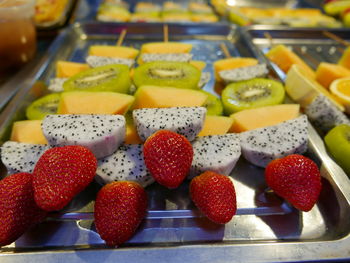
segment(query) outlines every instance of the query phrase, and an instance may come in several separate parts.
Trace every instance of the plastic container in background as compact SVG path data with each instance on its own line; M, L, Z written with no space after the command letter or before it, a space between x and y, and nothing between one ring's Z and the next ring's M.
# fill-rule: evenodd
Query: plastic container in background
M34 22L35 0L0 0L0 78L4 77L9 74L17 70L34 56L36 49L36 31Z

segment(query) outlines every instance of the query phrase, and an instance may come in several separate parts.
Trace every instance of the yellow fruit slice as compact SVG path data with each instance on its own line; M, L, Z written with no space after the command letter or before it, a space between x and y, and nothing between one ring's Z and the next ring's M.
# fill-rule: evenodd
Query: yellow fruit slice
M139 136L137 132L136 128L133 123L126 122L126 131L125 144L141 144L142 142L142 141Z
M134 48L123 46L118 46L98 45L94 45L89 48L89 55L93 56L97 56L114 57L118 58L135 59L138 54L139 54L139 50L138 50Z
M99 92L77 91L73 91L69 92L62 92L60 102L58 108L58 114L121 114L123 115L129 108L134 101L134 97L130 95L123 94L114 92Z
M320 63L316 71L316 80L323 86L328 89L330 85L333 81L337 79L346 77L350 77L350 70L340 65L322 62L323 63Z
M41 129L41 125L42 121L40 120L26 120L22 121L15 121L12 128L10 140L13 141L24 143L41 144L48 144L46 138L45 138Z
M347 47L345 51L343 53L339 61L338 60L338 64L349 69L350 69L350 47Z
M175 88L171 87L149 86L141 86L135 94L135 100L133 108L156 108L179 107L188 107L201 106L207 101L208 95L200 91L196 90Z
M305 107L320 93L324 95L330 99L341 111L345 110L343 105L325 88L316 81L310 77L310 75L303 70L299 65L293 64L287 74L285 84L286 91L288 94L294 101L300 103L301 107Z
M59 78L68 78L77 74L90 68L87 64L81 63L72 62L68 61L57 61L56 66L56 77Z
M195 66L198 70L202 71L206 66L206 62L202 61L197 61L193 60L189 62L191 65Z
M219 60L215 62L214 61L213 67L214 65L215 76L216 80L221 81L222 81L221 77L219 76L219 72L223 70L235 69L235 68L251 66L256 65L258 64L258 60L253 58L244 57L240 57L238 58L228 58Z
M255 129L263 127L275 125L284 121L293 119L298 117L300 108L300 104L280 104L282 105L277 105L261 107L252 109L245 110L235 113L230 116L233 120L233 124L230 129L230 132L234 132L237 133Z
M331 93L344 105L347 113L350 113L350 77L346 78L343 78L336 80L331 84L330 89Z
M267 57L280 68L283 72L287 73L292 65L296 64L311 78L315 78L315 72L296 54L284 45L277 45L269 50L266 54Z
M141 54L148 53L164 54L171 53L188 53L192 50L192 46L191 44L176 42L152 42L154 43L149 43L143 44L141 48Z
M204 125L198 136L218 135L222 135L227 133L232 125L233 121L233 119L229 117L221 116L207 115L205 119Z

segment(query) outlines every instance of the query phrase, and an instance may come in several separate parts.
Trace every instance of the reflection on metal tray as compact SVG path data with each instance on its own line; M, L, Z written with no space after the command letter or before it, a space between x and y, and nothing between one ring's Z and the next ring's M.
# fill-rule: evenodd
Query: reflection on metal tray
M318 204L309 213L301 213L273 194L266 192L263 169L250 165L242 157L231 174L235 182L238 207L237 215L227 225L217 225L210 222L196 210L188 195L188 181L173 191L155 184L147 188L149 199L149 211L146 219L132 239L119 249L107 249L97 233L93 223L93 200L100 187L97 183L93 183L73 200L65 210L55 214L51 214L50 218L27 233L13 244L2 249L0 255L2 262L14 262L18 260L37 261L94 262L114 261L123 262L154 262L155 258L165 258L169 262L196 262L200 261L213 262L270 262L350 258L350 220L350 181L342 171L327 155L322 141L311 126L309 132L310 146L307 155L320 165L323 178L323 189ZM137 47L142 43L162 40L162 25L108 24L87 23L78 24L62 33L49 50L47 60L37 74L39 80L46 82L54 75L55 63L58 59L82 62L90 45L95 44L114 44L123 28L127 27L128 33L124 44ZM216 25L204 27L173 25L169 27L170 39L193 44L194 60L204 60L208 63L205 69L213 75L212 62L225 57L220 49L220 43L225 42L232 56L255 56L239 30L223 25ZM0 115L0 142L7 140L11 124L14 120L23 118L26 105L42 93L40 89L32 90L29 84L36 80L30 79L21 89ZM214 92L214 80L204 86L207 91ZM5 176L6 172L3 168L0 176Z

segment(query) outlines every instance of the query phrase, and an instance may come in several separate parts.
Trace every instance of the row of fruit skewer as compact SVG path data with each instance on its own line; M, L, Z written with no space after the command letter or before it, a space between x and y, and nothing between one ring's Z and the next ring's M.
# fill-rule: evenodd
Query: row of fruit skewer
M95 205L95 223L99 234L110 245L119 245L130 238L146 214L146 194L140 185L145 187L154 181L168 188L176 188L188 177L193 178L190 187L191 198L200 210L211 220L218 223L227 223L235 214L237 205L233 183L228 179L241 153L245 159L257 166L265 168L266 182L275 192L301 211L309 211L317 201L321 189L320 174L316 165L309 159L300 155L306 152L308 139L307 128L308 124L306 115L299 116L299 105L275 105L282 103L284 98L283 85L270 79L257 78L255 69L261 67L256 60L249 58L229 58L215 63L218 82L222 82L220 71L231 70L231 75L252 78L227 85L222 94L227 96L223 103L226 114L238 111L233 117L209 116L210 105L203 108L208 99L208 95L197 90L200 72L195 66L190 66L197 76L188 89L178 89L191 81L175 83L174 78L184 77L190 62L150 62L141 64L133 73L134 83L137 76L141 78L134 99L131 95L121 94L123 105L119 103L117 112L97 112L96 108L104 110L109 98L120 93L108 90L111 86L116 87L130 86L130 75L128 66L107 65L85 70L65 80L63 87L73 91L64 91L53 105L62 114L38 114L39 106L37 102L28 107L27 114L30 118L38 118L33 138L43 138L49 145L37 145L19 140L3 143L1 157L9 172L14 174L1 181L0 190L7 194L0 201L3 226L0 237L2 245L10 244L32 225L45 218L47 212L60 210L95 178L100 182L107 185L100 190ZM123 115L131 106L137 144L124 144L128 129ZM174 47L184 47L179 43L165 43L154 43L154 52L163 51L174 54ZM15 123L11 138L24 138L23 133L34 130L17 128ZM222 113L220 100L213 100L215 114ZM142 74L151 73L157 78L148 84ZM247 120L247 116L262 116L261 121ZM84 97L90 99L81 101L72 108L71 104ZM189 104L202 94L199 104ZM113 80L111 84L102 83L102 79ZM248 68L249 74L241 74L244 67ZM85 106L84 112L76 112L79 107ZM114 78L116 74L123 74L125 78ZM58 73L66 70L58 65ZM74 91L83 89L81 85L91 91ZM90 107L88 101L99 105ZM239 133L226 133L231 129ZM226 123L226 128L222 129L221 123ZM19 197L6 199L9 195ZM276 118L267 117L266 112ZM98 84L88 85L97 80ZM141 104L147 107L134 107ZM281 117L282 109L286 113ZM154 85L145 87L141 84ZM144 46L150 48L152 43ZM141 53L148 49L143 47ZM157 95L163 91L162 97ZM168 98L164 104L167 92ZM10 220L5 224L5 218Z

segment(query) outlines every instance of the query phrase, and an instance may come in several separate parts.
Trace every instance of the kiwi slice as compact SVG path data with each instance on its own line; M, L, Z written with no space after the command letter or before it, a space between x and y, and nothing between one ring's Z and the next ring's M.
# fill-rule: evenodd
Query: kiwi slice
M135 69L134 78L134 82L137 87L144 85L166 86L179 88L198 89L198 85L200 78L201 72L197 68L192 65L188 63L182 62L176 62L156 61L143 64Z
M26 109L26 115L29 120L39 120L44 119L45 116L49 114L56 114L61 94L59 93L53 93L40 98L31 103Z
M281 83L274 80L261 78L256 78L250 80L233 83L225 87L222 93L222 101L224 108L225 114L232 114L232 113L247 109L260 107L264 106L280 104L284 101L285 93L284 87Z
M63 83L63 87L64 91L77 91L81 90L88 91L109 91L123 93L128 93L131 83L129 74L129 70L128 66L119 64L117 65L107 65L98 67L84 71L73 76Z
M328 132L324 139L328 150L335 160L344 170L350 177L350 164L349 160L350 156L350 125L342 124L337 126Z
M216 97L216 96L209 92L204 91L200 91L204 93L209 96L203 106L207 108L207 115L222 115L223 113L223 106L221 101L220 98Z

